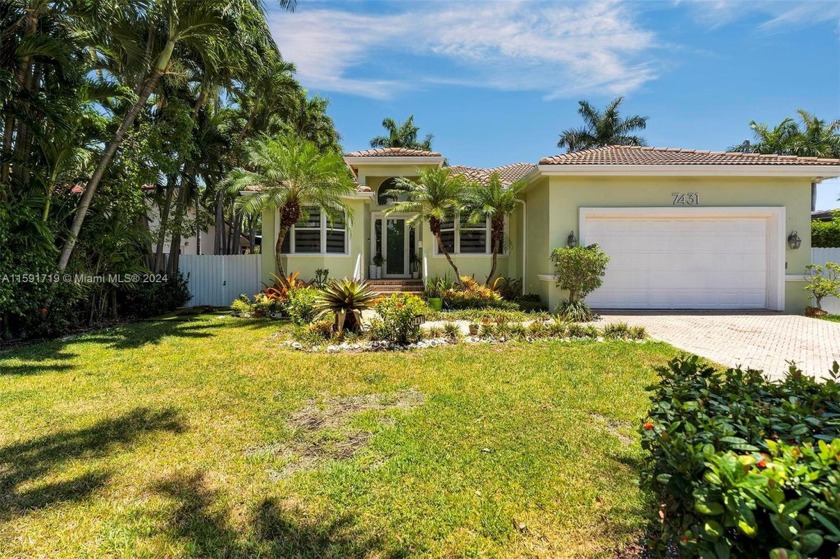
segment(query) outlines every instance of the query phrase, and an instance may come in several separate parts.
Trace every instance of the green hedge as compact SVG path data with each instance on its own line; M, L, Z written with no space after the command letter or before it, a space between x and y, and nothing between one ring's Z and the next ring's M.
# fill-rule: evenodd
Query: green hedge
M720 558L756 557L780 559L835 557L840 537L840 377L836 362L830 379L821 384L792 367L783 381L769 383L759 371L732 369L720 372L701 363L695 356L672 360L667 367L659 368L660 383L651 388L653 404L648 416L640 428L643 446L649 458L641 481L656 499L656 514L662 519L660 539L653 539L654 548L664 548L665 542L678 542L682 557Z
M818 248L825 247L825 248L840 247L840 218L835 215L834 219L828 222L818 221L811 221L811 227L812 247Z

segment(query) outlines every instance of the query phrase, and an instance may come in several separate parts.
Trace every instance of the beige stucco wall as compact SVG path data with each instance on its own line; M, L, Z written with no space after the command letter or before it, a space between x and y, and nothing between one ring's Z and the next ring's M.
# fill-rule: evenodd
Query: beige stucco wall
M300 278L305 281L309 281L315 277L315 270L322 268L328 269L331 277L353 277L357 259L365 245L366 217L366 200L354 198L346 201L351 211L349 230L348 254L292 254L283 256L284 269L287 273L300 272ZM262 218L263 225L262 272L262 282L271 284L271 274L276 272L274 257L274 248L279 232L279 212L264 212ZM366 263L362 255L362 266Z
M529 214L527 243L530 261L527 279L529 290L534 281L534 274L553 274L549 255L553 248L565 245L570 230L580 237L579 210L583 207L672 207L672 192L698 192L701 207L778 206L786 209L785 236L796 229L803 242L798 250L785 249L788 276L802 275L810 259L810 178L708 177L550 177L547 182L536 185L528 191ZM785 287L786 312L799 313L805 308L806 300L803 281L787 281ZM552 308L560 301L563 294L552 282L542 281L548 294L548 301ZM547 222L543 207L547 208L548 215Z

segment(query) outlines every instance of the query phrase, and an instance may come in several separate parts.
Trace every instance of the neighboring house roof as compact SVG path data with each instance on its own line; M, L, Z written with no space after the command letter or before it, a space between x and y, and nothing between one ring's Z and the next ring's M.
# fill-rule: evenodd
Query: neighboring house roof
M432 157L439 157L442 155L437 152L422 150L399 147L390 147L388 148L383 148L369 149L346 153L344 157Z
M541 158L539 165L820 165L833 166L840 165L840 159L835 159L768 154L744 153L686 149L631 146L608 146Z
M815 211L811 212L811 221L833 221L835 214L840 213L840 209L833 209L829 210Z
M469 180L475 181L483 184L487 184L491 175L495 172L498 173L503 184L510 184L523 178L534 170L535 166L529 163L516 163L488 169L479 168L464 166L451 166L453 172L464 176Z

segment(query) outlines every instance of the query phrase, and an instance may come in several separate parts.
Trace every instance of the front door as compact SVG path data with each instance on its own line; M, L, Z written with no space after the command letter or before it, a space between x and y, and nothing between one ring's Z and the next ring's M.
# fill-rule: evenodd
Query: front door
M409 276L409 238L407 220L403 218L394 218L388 217L383 220L385 225L384 229L382 253L385 257L384 268L384 277L389 278L404 278Z

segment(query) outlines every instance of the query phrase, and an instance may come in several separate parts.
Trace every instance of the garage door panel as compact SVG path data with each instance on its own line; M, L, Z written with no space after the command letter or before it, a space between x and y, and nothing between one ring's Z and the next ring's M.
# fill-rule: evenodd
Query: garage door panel
M735 308L765 308L767 298L767 221L762 218L648 218L635 216L625 218L587 219L585 243L598 243L611 258L603 285L588 297L589 304L597 308L695 308L700 309Z

